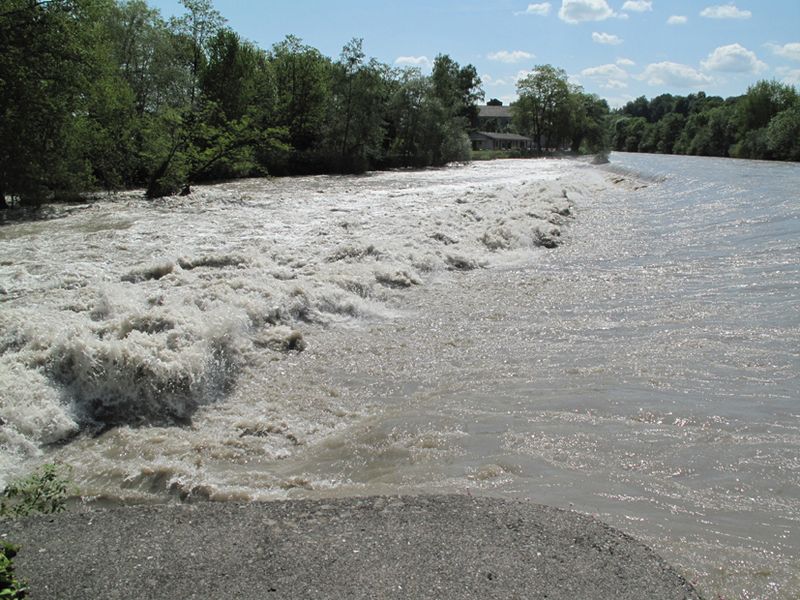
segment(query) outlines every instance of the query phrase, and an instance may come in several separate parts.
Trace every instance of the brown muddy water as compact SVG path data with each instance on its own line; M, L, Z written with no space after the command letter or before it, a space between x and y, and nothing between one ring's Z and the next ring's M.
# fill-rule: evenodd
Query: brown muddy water
M0 226L0 445L0 473L6 479L49 461L67 462L85 500L106 503L265 499L373 494L454 492L519 497L595 515L644 541L685 572L708 597L786 599L800 597L800 243L800 167L756 162L614 154L609 168L572 161L502 161L424 171L238 182L197 188L191 197L148 203L132 193L70 211L61 219Z

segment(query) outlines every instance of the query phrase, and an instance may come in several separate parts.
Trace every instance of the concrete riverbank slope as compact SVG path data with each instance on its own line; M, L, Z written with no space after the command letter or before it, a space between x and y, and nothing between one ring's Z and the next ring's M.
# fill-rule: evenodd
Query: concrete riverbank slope
M527 502L464 496L403 496L285 501L245 504L222 503L146 506L32 518L0 524L0 534L22 547L16 561L18 574L29 581L32 598L52 599L205 598L257 599L272 598L473 598L622 599L675 600L700 598L690 585L655 553L632 538L589 517Z

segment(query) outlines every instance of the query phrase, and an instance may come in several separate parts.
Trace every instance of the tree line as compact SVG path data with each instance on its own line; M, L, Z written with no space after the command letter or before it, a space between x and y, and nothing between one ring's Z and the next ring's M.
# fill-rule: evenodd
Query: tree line
M185 13L166 20L143 0L0 0L0 208L75 197L89 190L144 187L151 198L189 191L193 183L246 176L362 172L369 169L436 166L472 157L468 133L478 127L478 103L485 97L474 65L461 66L445 53L436 56L429 76L414 68L394 68L366 56L361 39L348 41L338 57L330 58L292 35L264 50L231 30L209 0L181 0ZM800 160L800 107L795 89L773 82L760 82L739 98L725 100L704 96L640 98L612 114L605 101L570 83L564 70L540 64L517 83L518 100L512 105L514 131L532 138L539 153L554 150L601 151L609 147L620 150Z
M474 65L461 66L447 55L436 56L430 76L412 68L395 69L366 56L359 38L346 44L338 58L329 58L291 35L265 51L231 30L209 0L182 0L184 15L166 20L143 0L2 0L0 12L0 206L11 200L23 204L66 198L87 190L145 186L149 198L184 192L195 182L246 176L333 172L346 173L386 167L422 167L469 159L471 150L467 132L484 94Z
M796 161L800 160L800 96L794 87L775 81L763 80L749 87L745 95L725 99L700 92L686 96L660 95L651 99L640 97L628 103L616 112L612 120L611 142L612 148L619 151Z

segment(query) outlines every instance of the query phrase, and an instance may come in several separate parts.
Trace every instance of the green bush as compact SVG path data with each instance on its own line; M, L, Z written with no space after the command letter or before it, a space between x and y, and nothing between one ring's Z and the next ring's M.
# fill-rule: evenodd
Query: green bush
M14 572L13 558L17 555L18 548L11 544L4 542L0 547L0 599L6 599L13 600L27 598L27 588L25 584L16 579Z
M51 514L64 511L71 484L68 478L61 472L67 468L54 464L45 464L28 476L13 481L3 490L0 502L0 517L19 517L37 513ZM13 560L18 551L18 547L4 541L0 546L0 600L14 600L27 598L27 586L15 578Z
M65 509L70 487L69 479L61 473L66 468L55 464L45 464L28 476L11 482L3 491L0 503L0 516L8 516L17 517L37 513L51 514L61 512Z

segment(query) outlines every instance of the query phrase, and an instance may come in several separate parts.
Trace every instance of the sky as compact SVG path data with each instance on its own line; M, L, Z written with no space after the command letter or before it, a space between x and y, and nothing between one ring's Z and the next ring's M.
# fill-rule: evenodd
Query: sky
M775 79L800 88L800 0L562 0L529 2L510 0L292 0L215 0L214 5L237 33L266 49L292 33L330 57L338 57L344 44L353 38L362 38L366 54L393 66L413 65L428 73L436 54L447 54L462 65L474 64L481 77L487 100L497 98L508 104L516 98L516 81L538 65L547 63L565 70L573 82L609 101L613 108L642 95L651 98L663 93L686 95L700 91L725 97L743 94L751 84L763 79ZM184 12L178 0L148 0L167 17Z

